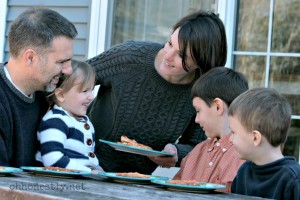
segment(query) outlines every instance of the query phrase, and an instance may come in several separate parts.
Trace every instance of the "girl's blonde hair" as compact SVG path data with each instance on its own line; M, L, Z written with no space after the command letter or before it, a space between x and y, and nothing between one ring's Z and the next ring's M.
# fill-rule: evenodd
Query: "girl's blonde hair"
M61 76L56 89L60 88L64 91L62 92L67 92L73 87L76 85L79 85L78 90L82 90L83 88L89 84L93 83L94 86L96 81L96 76L94 71L92 67L88 63L80 61L75 60L71 60L71 63L73 72L69 75L65 75ZM51 107L57 102L57 99L55 95L55 90L54 92L50 94L47 98Z

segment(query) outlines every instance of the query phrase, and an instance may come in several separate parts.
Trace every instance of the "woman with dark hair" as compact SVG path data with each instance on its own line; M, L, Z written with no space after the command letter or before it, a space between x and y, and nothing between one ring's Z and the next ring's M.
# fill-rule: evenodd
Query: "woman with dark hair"
M227 50L226 37L224 25L217 15L211 12L199 11L187 16L178 21L173 28L173 32L165 45L149 42L129 41L115 46L103 53L86 61L93 66L96 72L97 84L101 85L96 97L89 109L88 114L95 127L96 139L96 154L101 155L99 161L105 171L116 171L121 172L136 171L142 173L152 173L157 166L168 167L179 166L181 159L187 155L195 145L206 139L204 132L195 122L195 114L190 96L192 85L206 71L217 66L224 66L226 62ZM99 138L115 142L119 141L122 135L126 136L151 147L155 150L176 154L172 157L149 157L117 151L103 143L99 142Z

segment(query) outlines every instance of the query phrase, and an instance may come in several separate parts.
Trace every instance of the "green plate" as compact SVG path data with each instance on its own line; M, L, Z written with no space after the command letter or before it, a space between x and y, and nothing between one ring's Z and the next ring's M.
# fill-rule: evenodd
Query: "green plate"
M22 166L21 169L26 172L29 172L36 175L42 175L56 177L80 177L84 175L88 175L93 174L90 172L79 171L77 172L66 172L62 171L48 170L43 169L43 167L32 167Z
M209 183L207 183L199 182L199 185L194 186L196 185L177 184L173 184L171 183L167 180L151 180L152 183L161 185L165 187L170 190L184 191L193 192L207 192L217 190L226 189L226 186L224 185Z
M9 167L4 166L0 166L0 167L4 167L5 169L4 170L0 170L0 175L6 175L10 174L19 173L23 171L23 170L19 168Z
M105 140L99 139L100 142L107 144L112 147L116 150L130 153L142 155L147 156L157 157L158 156L168 156L170 157L175 155L170 153L153 150L146 149L132 146L124 145L119 143L107 141Z
M170 178L166 177L156 176L149 175L149 178L139 178L135 177L119 176L115 175L118 173L106 172L101 172L97 174L102 177L108 178L116 182L129 183L151 183L152 180L167 180Z

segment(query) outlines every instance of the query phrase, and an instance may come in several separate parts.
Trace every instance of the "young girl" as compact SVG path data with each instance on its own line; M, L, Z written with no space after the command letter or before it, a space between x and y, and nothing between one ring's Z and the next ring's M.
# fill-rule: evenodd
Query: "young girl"
M40 151L37 152L36 159L44 164L44 166L55 166L70 169L80 170L84 171L99 170L103 170L99 165L98 159L94 153L94 148L95 144L94 139L94 128L86 114L87 109L93 98L93 93L92 93L95 83L95 73L88 63L72 60L73 73L70 75L66 75L61 78L56 89L49 97L51 108L44 117L39 127L37 135L40 142Z

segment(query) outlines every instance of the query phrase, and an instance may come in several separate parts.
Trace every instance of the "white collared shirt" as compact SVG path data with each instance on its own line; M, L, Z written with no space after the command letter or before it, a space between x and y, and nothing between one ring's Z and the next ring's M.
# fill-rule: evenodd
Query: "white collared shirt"
M4 66L4 70L5 74L8 79L9 81L10 79L10 81L15 88L20 91L23 95L27 97L31 98L34 96L32 94L28 95L27 95L22 91L14 84L8 71L5 65Z

